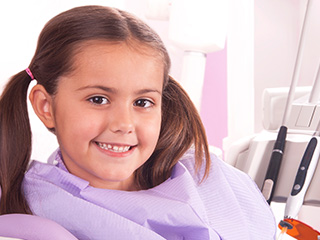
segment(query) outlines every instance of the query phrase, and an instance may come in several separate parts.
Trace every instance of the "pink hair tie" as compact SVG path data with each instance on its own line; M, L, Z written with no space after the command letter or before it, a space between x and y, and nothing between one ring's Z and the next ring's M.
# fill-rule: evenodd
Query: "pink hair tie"
M30 76L31 80L34 80L34 77L30 69L28 68L25 70L28 75Z

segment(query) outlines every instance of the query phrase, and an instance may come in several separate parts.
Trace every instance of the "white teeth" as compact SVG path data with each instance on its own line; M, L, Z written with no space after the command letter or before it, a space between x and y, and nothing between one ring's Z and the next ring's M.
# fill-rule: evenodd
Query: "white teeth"
M100 148L115 152L119 152L120 153L129 151L130 147L131 146L113 146L110 144L101 143L97 143Z
M129 151L130 147L131 146L126 146L125 148L124 146L124 151Z

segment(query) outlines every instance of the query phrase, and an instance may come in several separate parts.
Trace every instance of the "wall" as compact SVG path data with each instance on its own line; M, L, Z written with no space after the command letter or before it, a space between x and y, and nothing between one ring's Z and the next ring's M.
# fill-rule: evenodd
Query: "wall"
M227 45L224 50L219 51L207 54L207 60L203 93L202 99L201 116L204 125L206 130L209 143L210 144L216 147L222 148L223 139L228 136L227 121L228 123L227 114L227 50L228 52Z
M223 149L227 152L233 142L254 132L254 106L255 102L254 95L254 15L254 0L230 0L229 9L228 43L227 60L227 71L228 79L227 83L228 125L228 137L223 140Z

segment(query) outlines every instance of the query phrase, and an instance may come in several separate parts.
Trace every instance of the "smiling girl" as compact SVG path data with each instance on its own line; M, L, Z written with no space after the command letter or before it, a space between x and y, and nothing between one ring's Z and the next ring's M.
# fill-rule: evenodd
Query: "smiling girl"
M209 153L205 132L199 116L189 97L176 81L169 76L170 60L167 52L158 35L145 24L127 12L107 7L88 6L75 8L60 14L47 23L40 35L36 52L28 68L11 77L0 99L0 173L1 195L0 214L19 213L32 214L50 219L58 223L80 239L274 239L275 225L272 213L254 183L243 173L233 168ZM57 138L59 145L46 164L34 161L29 164L31 149L31 134L26 101L28 87L33 78L38 82L30 91L29 98L35 112L42 122Z

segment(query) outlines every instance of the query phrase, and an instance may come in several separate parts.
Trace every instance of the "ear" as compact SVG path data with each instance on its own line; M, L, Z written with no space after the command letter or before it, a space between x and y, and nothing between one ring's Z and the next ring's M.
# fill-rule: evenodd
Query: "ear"
M35 113L48 129L54 129L55 125L53 109L53 103L52 98L47 92L43 86L39 84L36 84L32 89L29 95L29 98Z

